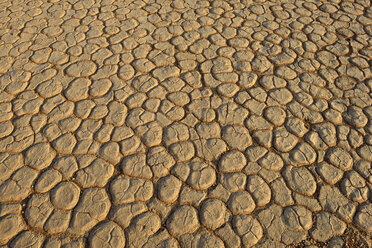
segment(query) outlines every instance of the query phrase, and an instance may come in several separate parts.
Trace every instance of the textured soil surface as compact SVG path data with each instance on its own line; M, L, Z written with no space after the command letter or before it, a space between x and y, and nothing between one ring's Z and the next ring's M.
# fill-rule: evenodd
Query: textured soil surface
M371 247L372 230L372 8L369 0L322 1L282 0L182 1L158 0L0 0L0 247L65 248L94 247L166 248L313 247Z

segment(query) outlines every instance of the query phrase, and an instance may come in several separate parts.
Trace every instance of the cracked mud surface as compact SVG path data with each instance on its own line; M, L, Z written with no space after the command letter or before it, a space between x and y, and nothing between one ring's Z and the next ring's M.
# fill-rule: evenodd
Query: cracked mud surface
M369 0L302 1L298 0L275 1L251 0L213 1L39 0L0 0L0 247L216 247L371 247L372 223L372 70L372 9Z

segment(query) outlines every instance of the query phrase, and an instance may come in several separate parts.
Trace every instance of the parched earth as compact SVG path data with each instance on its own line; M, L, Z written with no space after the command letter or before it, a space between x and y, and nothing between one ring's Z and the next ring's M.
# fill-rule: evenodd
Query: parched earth
M369 0L322 1L284 0L175 1L167 0L0 0L0 247L124 247L137 248L170 247L220 248L257 247L370 247L372 231L372 8Z

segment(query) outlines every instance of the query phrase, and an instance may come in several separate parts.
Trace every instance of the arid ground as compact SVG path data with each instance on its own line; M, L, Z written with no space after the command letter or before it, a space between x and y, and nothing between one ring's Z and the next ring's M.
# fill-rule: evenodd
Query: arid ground
M370 0L240 0L221 1L217 0L0 0L0 248L10 247L55 248L63 247L156 248L323 247L367 248L371 246L372 222L372 10Z

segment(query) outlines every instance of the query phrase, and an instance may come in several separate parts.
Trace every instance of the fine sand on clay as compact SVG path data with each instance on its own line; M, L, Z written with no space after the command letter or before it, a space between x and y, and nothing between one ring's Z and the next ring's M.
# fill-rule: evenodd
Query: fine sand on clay
M277 248L330 247L368 248L372 246L372 9L370 0L174 0L0 0L0 247L95 248L237 248L244 247Z

